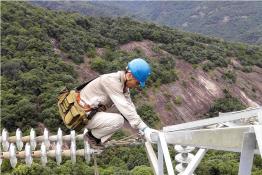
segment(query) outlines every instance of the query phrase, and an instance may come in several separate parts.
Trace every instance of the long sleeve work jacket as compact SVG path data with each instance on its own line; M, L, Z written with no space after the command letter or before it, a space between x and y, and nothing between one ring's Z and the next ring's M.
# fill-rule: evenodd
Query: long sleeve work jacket
M118 72L107 74L102 75L92 81L81 90L80 94L81 100L82 100L87 104L91 105L91 107L94 103L95 105L99 103L100 104L104 105L108 108L114 105L118 110L128 121L132 127L136 129L143 130L143 129L148 126L143 122L141 118L137 113L136 109L130 97L130 95L129 91L125 92L124 91L125 81L124 76L125 72L123 71L118 71Z

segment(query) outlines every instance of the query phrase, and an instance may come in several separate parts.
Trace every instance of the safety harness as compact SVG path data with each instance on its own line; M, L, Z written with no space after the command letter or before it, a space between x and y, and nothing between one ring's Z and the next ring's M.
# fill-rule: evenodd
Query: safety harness
M70 90L66 87L63 88L60 92L57 98L58 99L58 103L59 113L64 123L67 128L77 130L75 131L80 131L97 112L105 110L105 107L102 105L100 105L96 108L91 108L90 105L84 103L80 103L81 100L80 95L80 91L88 84L92 81L95 79L93 79L79 86L72 90ZM80 105L80 104L84 104L85 105Z

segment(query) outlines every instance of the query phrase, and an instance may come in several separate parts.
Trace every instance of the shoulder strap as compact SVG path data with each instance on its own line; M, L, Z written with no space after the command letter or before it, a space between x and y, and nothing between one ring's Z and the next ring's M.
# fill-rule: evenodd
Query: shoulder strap
M80 91L81 90L88 84L92 81L98 77L94 78L82 84L75 88L76 91Z

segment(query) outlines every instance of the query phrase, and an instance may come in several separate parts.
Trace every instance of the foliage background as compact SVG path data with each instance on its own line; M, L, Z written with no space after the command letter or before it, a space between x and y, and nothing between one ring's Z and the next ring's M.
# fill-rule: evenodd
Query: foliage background
M76 13L70 13L46 10L29 5L25 2L1 2L1 123L1 127L14 132L17 127L21 128L24 134L28 134L31 127L37 127L37 134L41 134L41 124L49 128L51 132L55 132L60 125L67 134L68 130L63 127L56 108L56 95L63 86L74 87L80 83L77 79L77 74L72 65L67 62L59 55L54 52L54 46L52 40L58 41L58 47L63 53L65 58L70 60L77 64L81 63L87 54L91 59L90 64L92 69L102 74L114 71L118 69L123 69L127 61L142 54L138 51L130 53L122 52L117 49L120 44L147 39L159 44L160 48L171 53L172 57L164 57L157 61L148 60L151 64L154 70L149 81L149 87L157 87L161 83L165 84L176 81L178 77L174 67L176 59L184 59L193 64L199 64L208 60L207 70L217 67L227 67L228 63L227 56L235 56L243 66L262 65L262 50L260 46L224 42L224 41L199 35L182 32L168 27L161 27L151 23L142 23L126 18L113 19L104 17L98 18L82 16ZM142 145L134 147L122 147L109 149L97 159L101 174L152 174ZM77 165L72 165L69 160L65 160L61 166L56 166L55 162L50 160L47 167L43 167L38 164L39 160L30 168L21 163L13 170L7 161L2 162L1 170L3 174L93 174L92 162L88 165L79 157ZM197 171L198 174L235 174L238 164L239 155L231 153L224 153L210 152L201 164ZM226 99L220 99L214 106L210 112L215 113L222 110L238 110L244 107L239 101L230 97ZM148 104L138 104L138 111L151 127L159 124L159 119L149 102ZM256 158L253 169L253 174L261 174L261 159ZM108 48L103 56L96 55L95 48ZM133 91L134 100L145 93ZM117 139L124 137L122 132L113 137ZM229 73L224 76L233 81L232 75Z
M262 44L262 21L261 17L262 13L262 2L257 1L253 2L221 1L200 1L196 2L174 1L169 1L164 3L156 1L141 1L109 2L105 1L91 2L57 2L44 1L39 2L33 1L32 4L53 9L71 12L78 12L85 15L92 16L122 17L127 16L142 21L150 21L159 24L178 28L187 31L201 33L209 36L213 36L223 38L228 41L235 41L246 42L252 44Z

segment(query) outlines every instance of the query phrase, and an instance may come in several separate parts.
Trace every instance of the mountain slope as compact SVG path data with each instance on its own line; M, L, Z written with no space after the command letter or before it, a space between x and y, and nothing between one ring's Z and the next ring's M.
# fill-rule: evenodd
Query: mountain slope
M226 110L238 110L248 106L261 105L262 83L261 77L262 71L262 47L225 42L221 40L183 32L166 27L157 26L153 24L136 22L127 18L116 19L87 17L76 14L53 11L34 7L24 2L1 2L1 121L1 127L13 133L18 126L26 136L32 126L37 129L37 135L42 135L41 129L46 126L52 134L56 134L58 126L62 128L66 134L70 131L63 126L59 117L56 105L56 96L63 86L74 87L81 83L102 73L106 73L124 69L128 61L136 57L144 57L152 66L153 72L145 90L139 91L131 91L138 112L147 124L155 128L197 119L207 112L212 105L218 103L220 112L226 104ZM97 162L101 174L144 174L152 174L143 146L129 145L125 147L118 147L108 148L98 157ZM38 164L38 160L34 158L35 163L30 167L22 163L16 168L12 170L8 160L3 160L1 167L2 174L12 174L29 175L48 174L52 175L63 174L93 174L94 170L92 163L88 164L81 158L77 159L77 164L73 164L70 160L64 160L58 167L53 159L48 159L49 164L45 167ZM204 164L200 164L196 174L208 175L212 172L221 172L222 169L225 174L235 174L238 169L239 155L231 153L209 152L203 160ZM261 170L261 161L260 157L255 157L253 172L259 174ZM116 138L123 138L127 132L126 128L112 137ZM69 143L63 142L65 147ZM84 145L78 144L79 148ZM173 151L170 156L174 157Z
M1 67L2 95L2 126L12 128L27 126L34 126L39 122L44 123L50 127L59 125L60 121L56 107L56 93L65 85L72 87L80 80L90 79L98 74L124 69L128 61L135 57L146 57L152 66L153 72L148 83L148 90L140 92L134 92L134 98L139 108L148 105L155 109L163 125L176 123L185 121L194 120L207 112L214 100L223 96L223 90L227 89L233 96L237 97L249 107L261 103L261 81L262 51L261 47L241 44L233 44L199 35L182 32L166 27L160 27L153 24L136 22L126 18L115 19L86 17L76 14L48 11L28 5L22 2L3 2L1 7L2 13L2 51Z
M113 17L118 16L126 16L145 21L151 21L160 24L176 27L187 31L200 33L211 36L220 37L232 41L238 41L256 44L262 44L262 2L196 2L166 1L164 2L148 1L114 2L115 1L81 2L74 3L66 2L33 2L33 4L54 9L59 9L61 10L79 12L86 15L99 16L109 16Z

